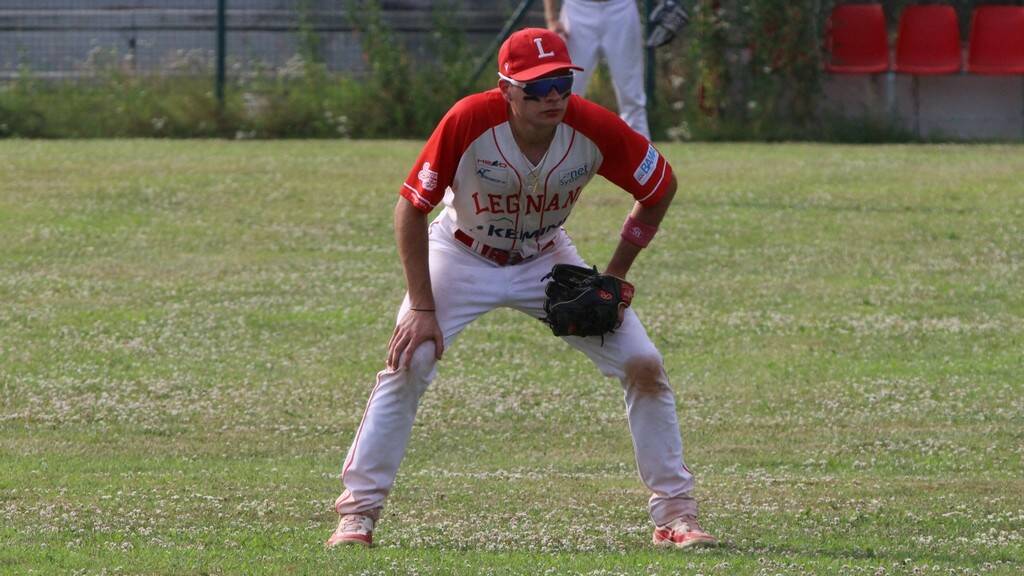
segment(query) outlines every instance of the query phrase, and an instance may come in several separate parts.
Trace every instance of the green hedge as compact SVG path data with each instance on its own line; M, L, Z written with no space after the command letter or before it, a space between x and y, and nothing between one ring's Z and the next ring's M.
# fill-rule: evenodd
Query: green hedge
M309 27L300 28L300 52L279 69L262 69L230 82L222 107L215 98L211 63L184 58L181 65L171 64L172 73L165 76L134 75L122 70L123 60L115 53L91 54L85 68L90 73L86 79L70 82L41 81L26 69L16 80L0 87L0 137L96 137L367 138L424 137L468 84L471 57L463 34L443 19L446 11L442 2L435 11L433 52L437 57L430 66L412 66L409 57L383 20L377 2L352 2L349 12L361 33L362 47L371 71L362 79L329 74L317 55L319 40Z
M423 138L460 95L494 85L492 74L473 82L470 69L480 54L472 53L461 31L447 19L445 5L439 3L435 15L431 63L413 65L392 31L384 24L377 1L350 1L350 11L360 36L369 72L360 78L330 74L318 60L319 40L309 26L300 30L300 53L280 69L268 69L231 81L223 107L214 98L210 64L191 62L172 76L139 76L122 71L116 54L93 59L92 77L78 82L43 82L26 70L16 81L0 87L0 137L93 137L364 138ZM692 0L692 21L682 38L658 52L657 89L649 120L655 139L691 140L738 139L819 139L857 141L906 139L906 135L886 126L823 118L815 111L820 92L820 29L833 1L792 2L788 0ZM614 94L606 71L597 70L588 97L614 108Z

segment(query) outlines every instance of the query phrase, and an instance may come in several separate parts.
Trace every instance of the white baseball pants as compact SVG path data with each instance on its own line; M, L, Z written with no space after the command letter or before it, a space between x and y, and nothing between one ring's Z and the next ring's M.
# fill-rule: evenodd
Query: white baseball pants
M619 378L625 390L625 404L639 475L652 494L649 501L650 514L656 525L664 525L681 516L697 514L697 502L689 495L695 481L684 463L674 397L658 353L633 309L628 307L622 326L604 338L603 347L600 337L564 337L568 344L586 354L606 376ZM512 266L500 267L453 239L454 226L443 214L429 226L429 265L438 319L447 349L465 327L480 315L499 307L509 307L539 318L544 316L544 277L556 262L585 265L568 236L561 230L554 245L534 258ZM380 508L391 489L408 443L420 398L437 373L434 345L431 341L415 350L409 369L379 371L359 427L344 462L341 477L345 489L334 505L339 514L364 512ZM657 385L642 387L628 384L625 365L638 359L655 359L654 370L646 371ZM398 313L399 318L407 312L409 303L407 295Z
M583 96L599 57L603 55L608 65L615 91L620 117L633 129L650 139L646 108L646 96L644 86L644 62L642 25L635 0L564 0L560 15L560 19L567 33L566 43L573 63L584 68L583 72L577 72L573 92Z

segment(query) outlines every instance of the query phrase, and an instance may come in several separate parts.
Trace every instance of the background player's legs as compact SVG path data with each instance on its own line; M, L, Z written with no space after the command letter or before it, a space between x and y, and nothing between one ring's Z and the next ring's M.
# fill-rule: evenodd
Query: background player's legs
M685 466L674 395L663 367L660 353L651 341L632 308L626 310L623 324L614 333L606 335L603 342L600 337L565 337L565 341L588 356L604 375L618 378L624 387L626 409L639 475L652 494L649 504L651 516L656 524L664 525L681 516L697 514L697 504L690 494L694 484L693 476ZM513 307L537 318L544 317L543 303L545 282L540 280L556 262L587 266L564 234L556 248L536 260L514 267L519 270L513 292L519 295Z
M575 78L573 88L573 94L584 95L591 76L598 62L601 30L606 24L604 20L604 3L581 0L567 0L563 3L560 19L568 34L566 44L574 64L585 70L574 72Z
M346 489L336 501L335 508L339 514L365 512L381 507L393 484L408 443L420 398L437 373L434 342L422 344L414 353L408 369L384 370L379 373L360 424L344 462L341 477ZM489 277L496 269L442 237L446 233L438 226L431 226L430 269L438 320L447 348L466 325L493 307L501 292L494 289L502 283ZM407 295L398 314L399 319L407 312L409 304Z
M607 61L616 95L620 117L633 129L650 139L646 108L646 95L644 85L644 63L642 29L639 20L639 15L634 2L618 2L614 1L609 3L608 18L615 25L608 26L601 38L602 51Z

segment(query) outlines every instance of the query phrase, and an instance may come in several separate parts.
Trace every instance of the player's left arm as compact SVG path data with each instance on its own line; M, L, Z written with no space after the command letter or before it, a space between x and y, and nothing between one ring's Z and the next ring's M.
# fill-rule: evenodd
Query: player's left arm
M620 234L620 241L604 273L624 279L640 251L651 242L675 195L677 184L672 167L650 141L632 129L618 116L605 108L573 95L564 121L595 143L603 159L596 172L632 196L635 202Z
M665 215L674 197L677 185L674 173L664 193L657 202L646 206L637 201L631 210L630 217L651 229L657 229ZM605 273L624 279L636 257L642 249L639 245L620 237L618 245L610 260Z

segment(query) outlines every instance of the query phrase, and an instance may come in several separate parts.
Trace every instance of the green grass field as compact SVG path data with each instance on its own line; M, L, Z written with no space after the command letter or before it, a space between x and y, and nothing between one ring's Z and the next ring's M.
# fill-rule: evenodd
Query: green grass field
M471 326L445 355L438 380L424 397L410 448L371 551L322 549L333 526L339 468L382 360L404 286L391 231L391 209L419 142L0 141L0 573L521 574L667 574L1019 575L1024 563L1024 146L665 145L680 178L680 194L658 237L630 273L639 290L634 304L663 353L677 394L688 462L697 474L705 527L724 540L719 549L686 553L654 550L617 382L607 380L536 321L500 310ZM631 201L602 179L587 189L567 227L587 259L605 264Z

